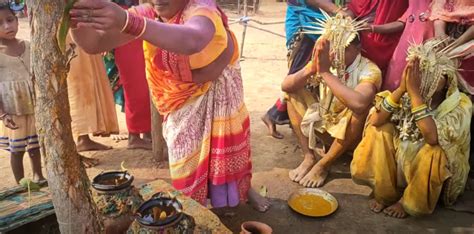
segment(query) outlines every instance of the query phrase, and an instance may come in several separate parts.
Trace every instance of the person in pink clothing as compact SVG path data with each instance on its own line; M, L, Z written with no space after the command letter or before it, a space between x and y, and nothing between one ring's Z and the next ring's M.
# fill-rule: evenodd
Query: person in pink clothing
M406 59L408 46L413 43L420 44L426 40L434 36L433 22L429 20L429 11L431 0L409 0L409 7L399 20L398 24L404 24L403 32L399 42L391 60L389 63L388 69L385 77L383 81L382 90L388 90L393 91L399 86L403 71L407 63Z

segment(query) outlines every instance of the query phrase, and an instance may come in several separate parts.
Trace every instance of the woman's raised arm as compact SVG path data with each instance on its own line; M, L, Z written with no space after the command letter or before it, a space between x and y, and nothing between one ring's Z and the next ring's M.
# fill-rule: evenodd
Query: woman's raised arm
M72 32L74 40L80 46L88 53L97 53L110 50L125 43L135 37L121 32L128 20L126 11L116 4L105 0L80 0L74 6L70 13L73 21L76 27ZM146 19L146 29L140 38L160 48L181 54L191 55L200 51L212 40L215 32L215 28L213 22L205 16L193 16L186 23L182 25L162 23L151 19Z

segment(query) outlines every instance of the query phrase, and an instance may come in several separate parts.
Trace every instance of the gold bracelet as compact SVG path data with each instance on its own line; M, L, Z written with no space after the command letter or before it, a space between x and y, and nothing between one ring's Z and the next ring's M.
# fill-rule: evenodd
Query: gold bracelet
M138 38L142 37L146 30L147 26L147 18L144 18L144 24L143 28L141 32L136 38Z
M423 104L414 108L412 108L411 112L414 113L415 113L427 108L427 105L425 104Z
M392 98L391 95L388 95L386 98L388 104L395 108L398 108L400 106L398 102L397 104Z
M126 21L120 32L123 33L128 25L129 21L129 13L127 9L126 14Z

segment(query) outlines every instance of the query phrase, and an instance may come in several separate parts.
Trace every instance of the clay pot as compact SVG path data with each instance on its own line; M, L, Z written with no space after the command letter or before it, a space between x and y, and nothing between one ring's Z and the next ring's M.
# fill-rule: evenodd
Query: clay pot
M247 221L241 224L241 230L240 234L271 234L272 232L272 228L268 225L267 224L255 221Z

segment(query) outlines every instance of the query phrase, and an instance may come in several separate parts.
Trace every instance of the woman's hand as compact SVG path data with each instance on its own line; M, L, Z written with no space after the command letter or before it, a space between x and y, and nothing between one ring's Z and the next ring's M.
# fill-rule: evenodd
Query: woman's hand
M18 129L18 128L17 124L13 121L13 119L10 115L6 114L8 115L5 115L2 119L4 126L8 128L13 130Z
M118 5L112 2L105 0L78 0L74 5L73 9L70 12L71 19L76 27L87 27L97 29L95 30L107 31L111 30L116 31L120 31L123 27L125 25L127 16L125 11Z
M407 90L410 97L419 96L420 96L421 77L421 73L419 65L419 59L417 58L412 61L409 62L407 69L408 76L406 76L406 90Z
M317 61L314 61L316 68L319 73L323 73L331 71L330 70L331 65L330 56L330 43L327 39L323 38L320 38L317 42L315 52L315 58L317 58Z

